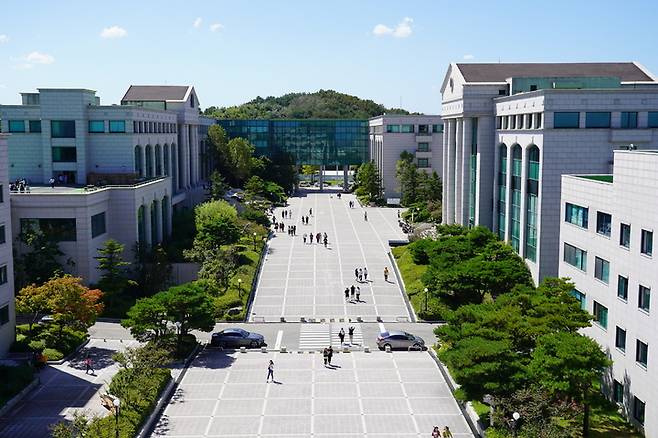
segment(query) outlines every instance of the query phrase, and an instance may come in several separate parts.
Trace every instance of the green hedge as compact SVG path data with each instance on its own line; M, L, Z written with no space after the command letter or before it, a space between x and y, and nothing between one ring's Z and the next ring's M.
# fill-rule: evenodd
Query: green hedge
M0 407L4 406L7 402L25 388L33 379L34 370L33 367L26 365L20 366L0 366L0 376L3 376L0 380Z
M67 327L64 328L60 334L58 325L54 324L34 324L31 334L27 323L16 327L17 334L16 340L11 346L10 351L15 352L27 352L43 350L43 354L50 360L60 360L77 349L88 337L86 332Z

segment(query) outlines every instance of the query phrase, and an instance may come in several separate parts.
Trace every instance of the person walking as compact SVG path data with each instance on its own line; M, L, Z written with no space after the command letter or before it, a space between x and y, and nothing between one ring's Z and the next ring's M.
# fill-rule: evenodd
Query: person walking
M386 282L388 282L389 271L387 266L386 268L385 266L384 271L384 277Z
M351 325L348 329L348 333L350 344L351 345L353 345L353 340L354 332L355 328L352 326Z
M91 370L91 376L95 375L95 372L93 368L93 361L89 352L87 352L84 361L86 368L85 374L88 374Z
M357 268L355 268L355 277L358 281L359 273L359 269Z
M432 433L432 438L441 438L441 431L440 431L438 426L434 426Z
M339 331L338 335L340 342L341 348L344 343L345 336L345 332L343 328L341 327L340 331Z
M329 366L332 366L331 363L333 355L333 349L330 344L327 351L328 351L327 355L328 361Z
M360 268L359 267L358 274L358 281L361 282L363 281L363 270Z
M328 361L328 348L324 348L323 351L323 357L324 365L326 368Z
M350 288L346 287L344 292L345 296L345 300L348 301L349 299L349 289Z
M368 272L367 267L364 267L363 270L363 276L365 281L367 282L368 280Z
M446 425L444 428L442 436L444 437L442 438L453 438L453 434L451 432L449 428L450 427Z
M367 212L366 210L364 213L364 221L368 221L368 217Z
M313 216L312 212L312 208L309 208L309 216Z
M54 189L55 185L55 178L53 177L52 176L49 180L50 187Z
M305 233L304 232L303 239L304 244L306 244L307 240L307 234Z
M327 247L328 241L326 234L325 235L323 241L325 249Z
M271 377L271 381L274 382L274 364L273 360L270 360L268 365L268 369L267 374L266 383L269 382L269 381Z
M356 289L354 285L352 285L350 289L350 298L353 299L354 299L355 293L355 289Z
M358 285L356 288L356 301L359 302L360 302L360 297L361 291L360 293L360 288Z

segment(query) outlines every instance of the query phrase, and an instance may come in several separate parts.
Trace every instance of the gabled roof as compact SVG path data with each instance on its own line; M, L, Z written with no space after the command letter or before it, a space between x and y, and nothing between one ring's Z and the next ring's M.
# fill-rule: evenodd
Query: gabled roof
M192 86L172 86L150 85L131 85L122 99L122 101L185 101Z
M467 82L503 82L510 77L617 77L623 82L654 81L653 77L639 65L633 62L617 62L615 63L460 63L456 64L459 70Z

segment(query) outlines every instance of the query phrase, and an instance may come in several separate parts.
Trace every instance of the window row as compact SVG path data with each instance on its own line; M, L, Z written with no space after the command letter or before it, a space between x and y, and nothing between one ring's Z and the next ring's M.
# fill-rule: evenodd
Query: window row
M612 124L612 113L603 111L589 112L585 112L585 124L581 127L581 121L580 112L554 112L553 117L553 127L557 129L595 128L635 129L638 128L658 128L658 111L652 111L648 113L646 126L640 126L638 123L638 112L621 112L619 122Z
M20 218L20 227L21 233L31 230L39 231L56 242L70 242L77 241L77 227L75 218ZM105 211L91 216L91 237L94 238L106 233L106 220Z
M528 113L526 114L522 114L502 116L497 116L497 129L504 130L540 129L543 127L543 113Z
M632 406L633 418L641 424L643 425L645 420L645 415L646 405L644 401L633 395L633 402ZM625 402L624 397L625 391L624 384L620 382L615 379L613 379L612 397L614 402L622 406Z
M108 131L106 131L105 124L105 120L88 120L88 133L103 133L107 132L112 133L126 133L126 124L125 120L108 120Z
M25 132L33 133L42 133L41 124L41 120L27 120L27 124L25 120L8 120L8 133L27 133ZM26 129L29 128L29 131Z
M140 121L133 121L133 133L177 133L177 124L175 123L158 122Z
M651 288L641 284L638 285L637 304L638 308L648 313L650 311L651 293ZM628 298L629 288L629 280L628 276L618 275L617 286L617 297L622 300L627 302Z
M435 124L431 125L427 124L421 124L417 125L411 124L386 124L386 133L412 133L416 132L420 135L430 135L434 133L443 133L444 129L444 124Z

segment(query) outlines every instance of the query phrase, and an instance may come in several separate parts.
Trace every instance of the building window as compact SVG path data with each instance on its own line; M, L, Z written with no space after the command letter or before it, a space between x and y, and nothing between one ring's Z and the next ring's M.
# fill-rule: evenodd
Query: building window
M634 395L633 412L633 416L636 421L643 425L645 420L645 402L644 402L635 396Z
M424 124L422 125L418 125L418 133L421 134L429 134L429 125L424 125Z
M613 400L614 402L619 404L623 404L624 394L624 388L623 384L622 384L616 380L613 380Z
M506 116L502 116L502 128L503 130L507 130L508 128L508 118Z
M0 244L2 244L6 243L6 229L4 224L3 224L1 225L0 226Z
M611 222L612 218L610 214L604 213L597 210L597 233L606 237L610 237L611 233Z
M628 278L621 275L618 275L618 279L617 296L623 300L626 301L628 297Z
M4 201L4 185L0 184L0 203L3 203Z
M525 117L525 128L527 129L531 129L532 127L532 121L533 115L531 114L527 114L523 117Z
M51 120L51 138L76 138L75 125L75 120Z
M638 339L636 342L636 362L645 367L647 367L648 355L648 344L643 342Z
M579 120L580 114L577 112L554 112L554 128L560 129L573 128L579 128Z
M586 301L586 294L585 294L578 290L574 288L571 292L571 295L579 302L581 310L586 310L587 306Z
M428 158L418 158L417 161L417 167L420 168L426 168L430 167Z
M389 133L400 133L400 125L386 125L386 132Z
M8 304L0 308L0 326L4 325L8 323L9 323L9 306Z
M586 112L586 128L610 128L611 112Z
M642 229L641 234L641 253L650 256L652 255L652 247L653 233L654 232Z
M640 284L638 294L638 308L647 312L649 312L650 308L650 303L651 289Z
M124 133L126 132L125 121L123 120L110 120L109 123L109 132L112 133Z
M622 351L623 352L625 352L626 346L626 330L623 329L617 326L616 328L615 343L615 347Z
M540 129L542 126L542 113L537 113L536 116L536 122L535 127L536 129Z
M76 241L76 218L54 218L40 219L22 218L20 221L20 231L25 232L31 229L41 231L48 237L57 242L68 241Z
M420 152L429 152L429 143L423 142L417 144L417 151Z
M637 128L638 124L637 120L638 120L638 112L621 112L621 122L620 127L623 129L632 129Z
M1 266L0 267L0 284L6 284L8 280L7 270L7 266L5 265Z
M630 242L631 226L628 224L621 223L620 226L620 237L619 244L625 248L629 248L630 246Z
M400 126L400 132L403 133L414 133L414 125L412 124L404 124Z
M106 233L106 229L105 212L103 212L98 214L91 216L91 228L92 238L94 238L105 233Z
M52 162L77 162L77 152L76 147L52 147Z
M506 187L507 169L507 147L504 143L499 146L499 162L498 185L498 236L500 240L505 240L506 228L506 211L507 191Z
M8 123L8 132L11 133L24 133L26 132L25 125L25 121L23 120L9 120Z
M520 239L521 217L521 193L522 167L522 148L517 144L512 147L512 157L511 194L511 228L510 232L511 238L511 245L517 253L520 253Z
M532 146L527 149L528 162L526 196L526 210L525 257L532 261L536 261L537 245L537 224L539 173L540 161L540 153L538 147Z
M608 318L608 308L595 301L594 300L593 305L594 321L603 328L607 330Z
M567 243L564 243L564 261L569 264L581 270L586 272L587 268L587 252L580 249Z
M648 112L648 128L658 128L658 112Z
M607 284L609 283L609 262L599 257L595 257L595 278L600 280Z
M444 125L442 124L434 124L433 126L432 124L432 129L433 133L443 133L444 131Z
M42 131L41 124L41 120L30 120L29 123L29 127L30 133L41 133Z
M569 203L566 203L565 210L565 222L567 222L579 226L583 228L588 228L588 208Z
M513 116L508 116L510 120L509 124L509 128L512 130L516 129L516 116L511 115Z
M88 132L91 133L104 133L105 131L105 122L102 120L89 120L88 123Z

